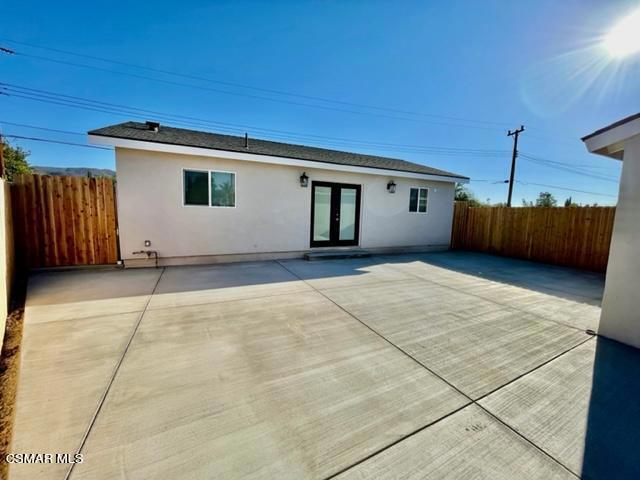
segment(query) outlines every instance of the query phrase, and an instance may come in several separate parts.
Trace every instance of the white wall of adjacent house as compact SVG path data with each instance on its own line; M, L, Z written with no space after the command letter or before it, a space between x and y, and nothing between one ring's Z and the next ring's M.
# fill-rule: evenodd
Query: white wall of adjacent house
M624 141L624 153L619 194L606 277L605 290L602 306L599 334L640 348L640 311L638 299L640 272L640 134Z
M117 198L121 255L127 265L135 266L141 257L131 252L150 248L157 251L165 263L197 263L213 256L255 255L298 256L310 249L311 222L311 181L323 181L361 185L361 201L359 247L378 250L403 248L407 250L447 249L450 242L453 209L454 183L380 175L305 168L247 161L123 148L116 148ZM234 172L236 202L233 208L183 205L183 173L185 169ZM428 209L426 213L409 212L409 192L412 187L428 187ZM309 177L309 188L301 188L299 178L304 170ZM396 194L387 192L387 184L391 179L397 184ZM145 240L151 240L151 247L144 247Z

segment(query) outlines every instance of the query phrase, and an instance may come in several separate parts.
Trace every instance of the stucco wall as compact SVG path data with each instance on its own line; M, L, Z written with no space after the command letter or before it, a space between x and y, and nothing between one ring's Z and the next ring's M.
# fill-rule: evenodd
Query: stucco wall
M599 331L600 334L640 348L640 313L638 307L638 281L640 274L640 135L625 142L623 165L620 183L620 189L609 258Z
M132 255L133 251L144 249L144 240L151 240L153 249L158 251L161 257L174 257L309 251L311 195L311 188L301 188L298 179L303 170L297 167L118 148L116 154L118 218L119 224L122 259L140 258ZM318 169L305 169L311 181L323 181L362 184L360 246L364 248L429 246L449 246L453 207L454 183L394 178L397 188L396 194L389 194L385 187L391 176L346 173ZM183 168L214 169L236 172L236 208L218 208L182 205L182 172ZM413 186L429 187L428 214L420 214L408 212L409 190Z

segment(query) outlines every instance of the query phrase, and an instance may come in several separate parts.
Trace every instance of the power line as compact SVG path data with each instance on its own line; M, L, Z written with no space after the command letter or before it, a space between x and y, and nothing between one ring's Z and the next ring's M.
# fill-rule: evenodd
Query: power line
M0 120L0 124L4 124L14 126L33 129L53 132L58 133L69 134L74 135L85 136L84 133L65 130L54 129L46 127L37 126L18 123L11 122L2 120Z
M75 52L3 38L2 41L39 49L112 64L168 75L221 85L245 89L259 92L328 103L410 115L444 119L448 120L499 126L506 125L505 123L433 114L400 109L346 101L317 96L300 94L273 89L253 86L234 82L224 81L163 69L155 68L122 61L92 55L82 54ZM11 51L11 53L47 61L64 62L66 61ZM65 62L71 65L89 68L101 68L88 65ZM225 92L223 93L237 94L237 92ZM316 105L303 104L308 107ZM122 72L110 71L114 73L124 73Z
M610 165L606 166L598 165L599 166L584 164L579 164L567 162L561 162L556 160L552 160L533 155L526 153L522 153L522 156L535 160L571 167L588 169L599 168L610 168Z
M429 113L340 100L319 96L301 94L274 89L221 80L164 69L156 68L98 56L79 53L61 49L5 38L0 38L1 41L47 51L135 69L182 78L269 94L346 106L421 117L440 119L484 125L493 125L496 130L501 126L506 126L507 122L499 122ZM81 64L24 53L0 47L1 51L11 55L19 55L45 61L60 63L83 68L92 68L123 75L127 75L131 73L110 70L91 65ZM578 138L561 136L539 127L529 126L528 128L545 133L541 134L529 134L533 137L551 139L569 144L576 145ZM361 114L376 114L372 112L356 112L349 110L344 110L350 113ZM322 105L298 104L302 106L324 108ZM241 95L237 92L220 92L232 95ZM198 88L197 85L183 85L192 88ZM275 101L279 100L260 97L266 100ZM457 126L449 124L442 123L442 125ZM399 118L403 120L413 120L406 118ZM157 79L150 78L150 80L161 81ZM462 125L472 127L472 125Z
M111 148L85 144L48 139L36 137L23 136L10 134L4 134L1 136L8 138L27 140L43 142L59 144L71 146L84 147L88 148L92 148L104 150L112 150Z
M613 183L617 183L617 178L610 176L605 176L594 174L591 172L586 172L579 170L574 169L551 164L534 160L529 159L522 157L526 160L536 164L542 166L559 170L573 174L580 175L585 177L599 180L606 181Z
M610 176L599 175L592 172L587 172L573 168L567 167L560 164L553 163L549 161L539 160L523 154L522 158L530 162L546 167L551 168L586 177L609 182L616 183L619 181L615 178Z
M211 128L242 133L247 129L263 131L273 136L302 139L307 142L309 138L318 139L326 139L343 146L363 146L409 153L420 153L444 156L460 156L491 157L502 156L505 150L497 150L462 148L386 143L310 134L304 134L279 130L259 128L246 125L232 124L225 122L218 122L190 116L172 114L111 103L24 87L0 82L0 93L11 96L52 104L106 113L146 119L150 115L162 117L172 123L186 125L199 128Z
M552 188L574 192L582 193L600 196L616 198L618 197L616 195L606 194L599 192L588 191L584 190L574 189L553 185L520 181L516 182L525 185L531 185L545 187Z
M421 123L442 126L463 127L487 130L495 130L499 127L493 127L477 125L449 123L438 121L396 116L387 114L361 111L336 107L325 105L313 104L289 100L273 98L260 95L246 93L236 92L170 80L153 77L130 72L125 72L101 67L62 60L49 58L37 55L15 52L15 55L27 58L70 66L89 69L151 81L174 86L183 87L228 95L257 99L267 101L292 105L347 113L364 116L372 116L390 119Z
M57 140L38 137L25 136L10 134L4 134L3 137L17 139L35 141L79 147L99 149L112 151L112 149L107 147L69 142ZM614 198L618 196L603 193L576 189L554 185L544 184L540 183L528 182L518 180L515 182L524 185L530 185L551 188L568 191ZM471 182L484 182L503 183L507 181L501 180L475 179L471 178ZM53 130L43 127L28 126L30 128L39 128L45 130ZM65 131L68 133L79 134L81 133ZM0 122L3 123L10 123L8 122ZM20 125L26 127L27 125Z
M493 184L501 184L508 183L508 180L496 180L480 179L470 178L469 182L489 182Z

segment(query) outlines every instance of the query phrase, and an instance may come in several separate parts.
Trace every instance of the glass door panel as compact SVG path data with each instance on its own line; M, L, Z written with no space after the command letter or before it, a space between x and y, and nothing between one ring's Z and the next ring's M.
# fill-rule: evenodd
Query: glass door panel
M310 247L348 246L359 244L359 220L361 187L357 185L312 181L311 230Z
M356 210L357 192L355 188L340 188L340 202L339 225L339 240L344 241L351 241L355 240L356 228Z
M331 219L331 187L317 186L314 189L314 209L313 216L314 220L313 225L313 241L330 241Z

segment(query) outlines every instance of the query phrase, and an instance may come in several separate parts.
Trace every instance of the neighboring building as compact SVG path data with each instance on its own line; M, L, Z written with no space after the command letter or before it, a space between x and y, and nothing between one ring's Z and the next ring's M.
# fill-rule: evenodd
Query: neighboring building
M640 290L640 113L626 118L582 138L590 152L607 156L623 162L617 206L608 264L599 330L600 334L630 345L640 348L640 305L638 297Z
M395 159L167 127L153 122L139 123L130 122L89 131L91 143L115 146L116 160L118 220L121 256L127 266L148 265L145 255L133 254L142 250L157 250L163 264L205 263L223 261L300 257L311 249L359 247L375 252L424 251L448 249L450 242L455 182L467 182L469 178L426 166Z

